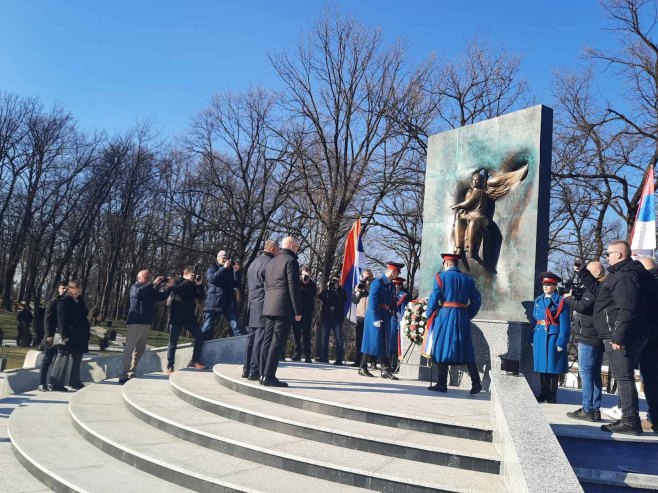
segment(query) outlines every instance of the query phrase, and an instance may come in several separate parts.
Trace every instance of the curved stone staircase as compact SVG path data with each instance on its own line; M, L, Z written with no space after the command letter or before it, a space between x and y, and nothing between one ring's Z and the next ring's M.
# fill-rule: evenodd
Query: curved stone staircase
M355 401L355 387L337 377L344 374L353 379L354 369L313 365L315 373L322 370L323 382L336 388L329 400L310 379L292 380L290 389L271 388L240 378L241 366L217 364L212 371L178 371L169 378L156 374L132 380L122 387L112 380L92 385L74 394L42 393L14 410L7 425L15 457L34 476L54 491L124 492L177 491L221 492L362 491L410 492L506 492L500 473L500 456L493 445L490 420L477 410L488 409L487 398L456 397L442 400L442 406L454 407L455 416L462 416L470 408L474 417L459 419L409 406L388 407L381 402L382 391L394 392L399 404L411 388L426 406L439 401L418 382L385 382L380 379L357 380L359 398Z

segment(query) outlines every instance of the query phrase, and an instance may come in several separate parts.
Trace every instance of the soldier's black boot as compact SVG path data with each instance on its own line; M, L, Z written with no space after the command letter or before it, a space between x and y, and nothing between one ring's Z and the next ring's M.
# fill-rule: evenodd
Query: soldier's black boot
M539 402L546 402L549 397L550 393L550 384L549 375L544 373L540 373L540 393L536 400Z
M555 404L557 401L557 392L559 377L559 375L555 374L548 374L549 378L549 392L546 402Z
M363 354L362 357L358 373L360 376L373 377L375 376L369 371L367 367L369 355Z
M444 393L448 392L447 391L448 365L444 363L438 363L437 374L438 372L437 379L437 383L427 388L430 390Z
M481 381L477 365L473 362L467 364L468 369L472 384L472 387L469 394L473 395L479 393L482 389Z

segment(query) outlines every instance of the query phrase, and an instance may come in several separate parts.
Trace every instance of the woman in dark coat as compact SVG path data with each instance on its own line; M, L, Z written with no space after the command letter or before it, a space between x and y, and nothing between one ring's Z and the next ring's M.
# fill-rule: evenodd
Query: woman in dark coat
M68 386L76 390L84 387L80 379L80 366L83 354L89 351L88 344L90 336L90 325L88 319L88 310L82 297L82 287L79 281L70 281L68 295L61 298L57 304L58 327L57 332L61 337L59 358L66 358L67 354L72 358L72 366ZM59 378L54 369L51 384L54 390L63 390L63 378Z

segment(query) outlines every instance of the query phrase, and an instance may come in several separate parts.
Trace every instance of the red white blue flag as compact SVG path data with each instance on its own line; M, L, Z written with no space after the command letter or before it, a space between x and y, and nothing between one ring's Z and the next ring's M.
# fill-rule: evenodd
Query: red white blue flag
M361 221L359 217L355 222L348 234L346 239L341 277L341 284L348 294L348 298L344 308L345 317L356 323L356 305L351 302L351 294L356 286L359 282L362 271L367 267L361 234Z
M644 256L653 256L656 248L656 221L655 206L654 173L653 166L650 166L645 176L645 180L634 225L631 234L631 248L633 255Z

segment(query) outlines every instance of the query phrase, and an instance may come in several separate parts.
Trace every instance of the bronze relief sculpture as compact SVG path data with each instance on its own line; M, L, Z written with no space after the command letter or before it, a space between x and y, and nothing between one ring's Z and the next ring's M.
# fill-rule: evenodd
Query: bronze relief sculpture
M518 163L515 170L509 171L492 171L482 167L472 174L469 187L462 187L457 192L457 196L462 201L450 207L455 212L452 237L453 241L453 251L461 256L466 267L470 269L468 261L472 260L480 264L488 271L495 274L502 242L502 233L494 220L495 202L504 197L520 183L525 179L528 173L528 162Z

